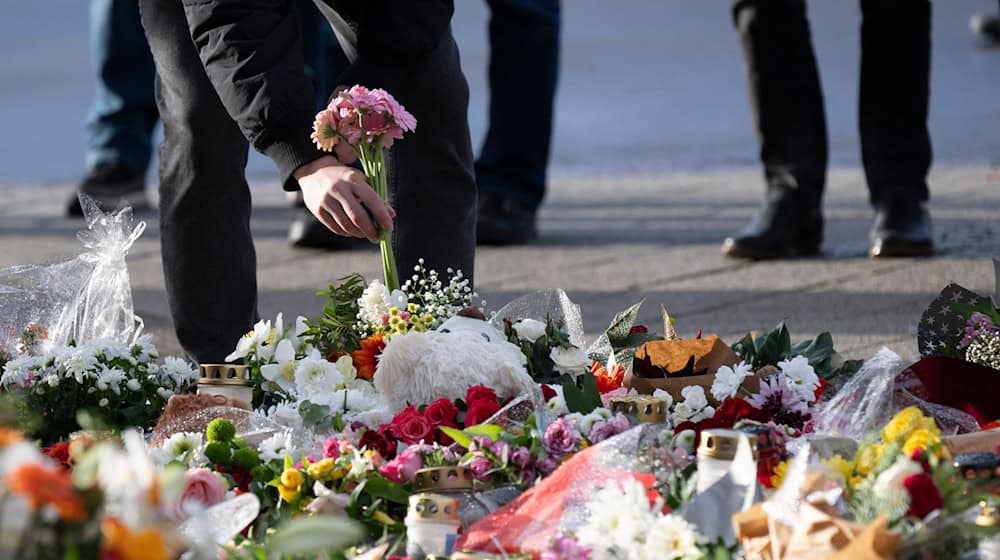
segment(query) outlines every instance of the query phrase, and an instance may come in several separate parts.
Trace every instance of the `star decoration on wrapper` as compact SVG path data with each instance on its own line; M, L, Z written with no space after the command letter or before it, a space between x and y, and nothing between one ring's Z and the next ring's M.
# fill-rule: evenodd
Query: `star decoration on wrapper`
M959 285L953 283L946 286L924 311L918 326L918 345L919 351L922 356L940 355L945 348L955 348L963 336L967 320L951 306L956 303L971 304L987 299Z

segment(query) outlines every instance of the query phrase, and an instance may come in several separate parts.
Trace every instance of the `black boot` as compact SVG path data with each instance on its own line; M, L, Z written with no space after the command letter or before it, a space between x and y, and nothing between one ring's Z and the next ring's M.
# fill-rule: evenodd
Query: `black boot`
M728 257L752 259L770 259L813 255L818 254L822 240L823 221L818 200L811 200L801 192L789 189L778 191L772 189L761 209L748 226L734 236L726 239L722 247L722 253Z
M871 244L869 255L874 258L885 257L925 257L933 255L932 229L930 216L924 203L912 197L894 197L878 204L874 223L871 233Z
M103 211L109 212L128 205L136 212L150 209L150 204L145 192L145 173L120 162L101 162L90 169L67 204L66 210L68 217L79 217L83 215L77 192L83 193L94 199Z
M340 236L334 233L317 219L307 210L303 209L299 217L291 225L288 236L289 243L294 247L330 250L328 251L369 249L374 245L366 239Z
M515 201L512 197L492 192L480 192L477 223L477 243L484 245L514 245L526 243L537 237L536 222L536 212L525 207Z

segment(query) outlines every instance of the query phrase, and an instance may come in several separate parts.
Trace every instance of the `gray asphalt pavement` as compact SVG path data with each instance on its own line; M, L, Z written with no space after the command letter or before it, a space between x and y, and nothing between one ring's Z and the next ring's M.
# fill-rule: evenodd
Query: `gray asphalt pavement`
M886 344L904 353L915 352L914 331L920 311L949 280L982 292L993 291L990 255L1000 255L1000 105L1000 50L982 49L968 31L968 15L997 8L992 0L935 2L931 126L937 162L930 178L939 258L870 262L864 255L871 216L858 157L856 110L859 11L856 2L809 2L827 106L832 166L826 209L828 223L824 258L772 263L747 263L724 260L717 251L721 238L744 224L758 204L761 185L739 51L726 1L636 0L614 3L591 0L567 0L553 155L551 194L541 214L541 240L525 247L480 250L476 271L480 290L494 308L523 293L539 288L562 287L583 307L586 330L596 333L615 311L646 297L643 321L657 326L659 302L677 316L682 335L702 329L731 337L788 319L793 332L806 336L830 329L840 350L859 358ZM81 172L84 140L82 124L93 88L88 71L86 2L78 0L7 3L0 32L0 197L0 266L53 260L75 254L78 222L60 217L62 204ZM258 245L261 313L315 314L321 302L311 294L331 280L355 269L373 278L380 266L375 252L326 253L288 249L284 237L293 212L286 208L269 162L257 156L251 162L256 211L253 227ZM129 258L137 309L166 351L178 351L165 303L155 215L148 215L150 227ZM486 11L483 2L461 0L454 25L473 96L469 113L476 144L485 130Z

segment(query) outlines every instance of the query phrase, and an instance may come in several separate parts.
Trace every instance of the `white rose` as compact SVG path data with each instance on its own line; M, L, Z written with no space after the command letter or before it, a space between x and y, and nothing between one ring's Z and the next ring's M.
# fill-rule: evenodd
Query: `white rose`
M533 342L545 335L546 325L544 322L532 319L523 319L512 325L518 336L521 339Z
M573 375L579 375L588 369L589 359L585 351L578 348L565 348L558 346L551 350L550 357L554 363L555 368L559 373Z
M703 387L696 385L691 385L683 388L681 393L685 400L684 402L694 411L699 411L708 405L707 399Z

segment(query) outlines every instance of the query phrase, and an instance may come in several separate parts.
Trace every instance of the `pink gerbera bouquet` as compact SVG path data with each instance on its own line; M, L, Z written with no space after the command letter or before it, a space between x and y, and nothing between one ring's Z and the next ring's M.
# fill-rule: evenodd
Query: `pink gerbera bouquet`
M327 108L316 115L311 137L319 149L332 153L339 145L348 147L359 159L368 182L384 201L388 202L387 178L384 160L384 149L389 147L405 133L415 130L417 120L386 91L381 89L370 89L356 85L339 93L330 103ZM399 281L389 233L380 227L379 233L385 285L391 291L399 288Z

